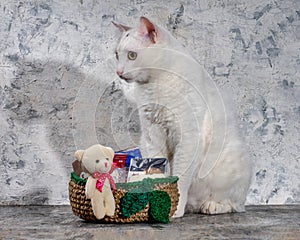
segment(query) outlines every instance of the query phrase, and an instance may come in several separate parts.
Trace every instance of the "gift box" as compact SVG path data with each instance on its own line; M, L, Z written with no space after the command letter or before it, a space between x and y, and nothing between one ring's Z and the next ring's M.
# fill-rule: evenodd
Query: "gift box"
M116 154L123 154L121 153L126 154L132 156L134 158L142 158L142 156L139 148L137 147L133 147L135 148L130 148L118 151L116 151Z
M118 164L123 165L125 160L125 166L128 167L129 167L131 159L136 158L142 158L142 156L139 148L137 147L133 147L135 148L130 148L118 151L115 152L115 155L113 161L114 162ZM124 166L119 166L122 167Z

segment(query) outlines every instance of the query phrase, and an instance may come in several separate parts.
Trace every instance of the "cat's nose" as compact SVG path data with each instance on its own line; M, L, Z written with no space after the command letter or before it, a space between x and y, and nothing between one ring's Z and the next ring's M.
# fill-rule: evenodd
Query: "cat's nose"
M122 77L123 73L123 71L117 71L117 75L120 77Z

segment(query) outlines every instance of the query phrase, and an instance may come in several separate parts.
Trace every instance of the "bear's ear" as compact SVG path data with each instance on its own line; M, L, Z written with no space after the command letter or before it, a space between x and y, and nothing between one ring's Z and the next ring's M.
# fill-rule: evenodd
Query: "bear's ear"
M75 156L76 160L80 161L81 163L83 155L84 154L84 150L78 150L75 152Z
M114 157L114 150L113 149L109 147L105 147L105 151L107 155L108 154L112 160Z

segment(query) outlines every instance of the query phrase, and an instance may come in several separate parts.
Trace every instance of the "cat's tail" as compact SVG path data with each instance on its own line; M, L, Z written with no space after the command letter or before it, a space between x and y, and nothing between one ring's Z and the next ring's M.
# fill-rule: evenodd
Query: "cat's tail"
M211 111L207 110L204 116L202 127L202 148L199 172L198 173L198 178L203 179L214 169L218 162L222 157L225 145L226 136L227 132L226 127L226 116L222 117L216 113L213 117Z

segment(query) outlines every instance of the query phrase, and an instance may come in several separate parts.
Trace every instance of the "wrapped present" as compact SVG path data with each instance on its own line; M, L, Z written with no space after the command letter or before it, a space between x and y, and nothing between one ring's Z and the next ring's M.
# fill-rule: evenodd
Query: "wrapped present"
M121 160L124 161L123 159L126 158L125 163L126 167L128 167L130 166L130 162L132 158L142 158L141 152L139 148L137 147L133 147L135 148L130 148L122 150L115 152L115 158L114 162L121 161Z
M161 178L166 177L170 175L170 171L169 162L166 158L133 158L135 159L131 159L130 167L129 168L127 182L139 181L145 178Z
M115 182L122 183L126 182L127 180L128 172L131 161L131 159L141 158L141 153L138 147L133 147L135 148L130 148L123 150L122 150L115 152L114 158L113 161L117 168L112 174L113 178L114 178Z

